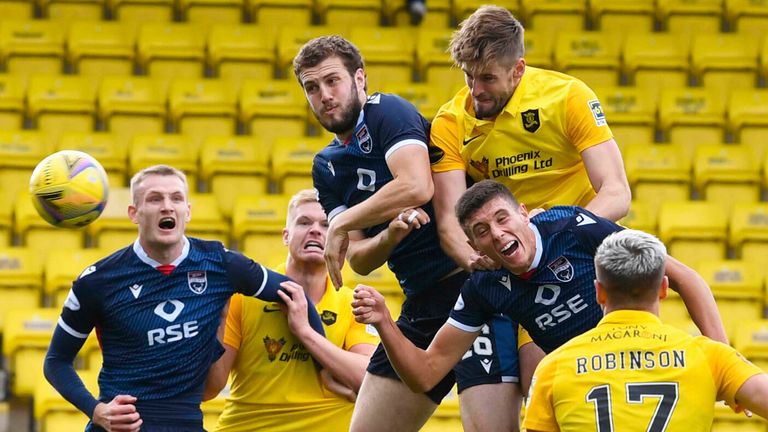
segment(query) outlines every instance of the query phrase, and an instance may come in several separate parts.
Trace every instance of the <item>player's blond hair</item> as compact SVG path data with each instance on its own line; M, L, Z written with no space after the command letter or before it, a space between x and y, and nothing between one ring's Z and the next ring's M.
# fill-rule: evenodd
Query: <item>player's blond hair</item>
M301 205L307 203L315 202L319 202L317 189L305 189L299 191L292 196L288 204L288 212L286 222L286 226L290 225L294 218L294 214L296 209Z
M459 25L459 29L454 33L449 44L449 50L455 64L460 68L473 70L487 66L493 60L505 67L512 67L516 61L524 55L524 29L520 22L506 9L498 6L483 5Z
M667 253L665 245L653 235L637 230L626 229L612 234L606 237L597 249L594 260L597 279L606 289L612 301L633 304L657 298L660 285L665 272L665 265Z
M130 193L132 202L134 205L138 204L138 192L141 184L147 177L154 176L176 176L184 183L185 195L188 200L189 194L189 188L186 175L181 171L169 165L156 165L141 170L133 176L130 182Z

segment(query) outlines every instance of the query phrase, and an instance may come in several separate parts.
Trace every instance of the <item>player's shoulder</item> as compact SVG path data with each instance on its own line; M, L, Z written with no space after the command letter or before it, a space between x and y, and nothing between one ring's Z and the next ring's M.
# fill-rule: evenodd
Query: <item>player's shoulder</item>
M376 92L368 97L364 108L366 123L384 122L388 120L397 121L410 116L421 117L421 115L413 104L405 99L398 95L386 93L380 93Z
M131 245L118 250L88 266L79 274L76 280L78 284L91 283L102 280L104 278L110 278L110 271L119 268L121 269L134 264L134 256Z
M532 223L540 229L544 228L549 231L554 231L567 229L595 224L600 220L600 218L584 208L577 206L555 206L535 216L531 219Z
M221 241L215 240L206 240L192 237L188 237L190 244L190 254L195 257L202 256L210 260L219 261L223 261L226 253L239 254L239 252L227 250Z
M510 284L510 273L503 268L498 270L479 270L471 273L465 285L471 289L481 289L496 285L509 288Z
M585 84L578 78L555 70L538 68L529 66L526 66L525 74L530 74L529 77L538 86L542 86L540 85L559 87L564 85Z

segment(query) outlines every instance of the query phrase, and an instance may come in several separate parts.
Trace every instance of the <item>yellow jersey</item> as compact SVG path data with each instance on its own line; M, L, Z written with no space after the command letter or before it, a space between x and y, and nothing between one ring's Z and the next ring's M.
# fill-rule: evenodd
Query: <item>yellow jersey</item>
M733 403L736 392L747 379L763 372L731 347L702 336L694 337L678 329L662 324L658 317L648 312L621 310L608 313L596 327L571 340L545 357L538 366L534 375L524 423L525 428L544 431L605 432L616 430L629 431L710 431L713 419L715 399Z
M582 81L561 73L527 66L519 85L503 110L494 120L480 120L475 117L469 88L465 87L441 107L432 123L430 156L434 173L462 169L475 181L493 179L502 182L511 190L518 200L529 208L548 208L557 204L586 206L595 195L579 153L590 147L612 139L612 134L595 93Z
M230 393L215 430L238 432L264 430L279 432L312 430L333 432L348 429L354 404L338 396L323 386L310 354L291 332L285 315L276 303L272 304L238 294L231 298L223 342L239 350L230 375ZM325 293L316 308L323 322L327 339L345 350L362 343L377 345L380 340L373 329L354 320L351 305L353 291L345 286L336 292L329 279Z

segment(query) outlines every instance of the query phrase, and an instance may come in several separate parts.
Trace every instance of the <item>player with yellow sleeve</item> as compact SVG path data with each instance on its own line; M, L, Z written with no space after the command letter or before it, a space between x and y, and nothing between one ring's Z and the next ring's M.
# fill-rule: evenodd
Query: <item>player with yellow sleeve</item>
M596 327L576 337L549 354L539 363L534 376L524 424L529 432L542 431L607 432L615 430L632 431L709 431L712 425L715 400L724 400L731 406L741 405L762 416L768 415L768 376L729 346L702 336L693 337L682 331L661 323L658 317L659 300L667 295L668 282L664 272L666 251L662 243L651 235L633 230L625 230L609 235L599 247L595 256L597 301L604 306L606 314Z

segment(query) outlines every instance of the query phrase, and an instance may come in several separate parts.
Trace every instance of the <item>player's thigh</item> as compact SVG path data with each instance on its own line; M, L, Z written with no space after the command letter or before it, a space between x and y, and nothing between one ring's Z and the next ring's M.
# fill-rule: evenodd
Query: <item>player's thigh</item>
M528 395L532 377L538 364L543 358L546 355L540 347L528 339L530 341L519 347L518 351L520 368L520 382L523 395ZM521 333L525 331L521 329Z
M464 390L459 396L462 422L465 432L489 432L502 431L518 432L520 423L520 409L522 401L521 389L517 383L499 383L473 386Z
M435 410L437 406L429 397L422 393L414 393L402 382L394 379L366 373L356 401L350 428L351 432L361 432L418 431L426 422Z

